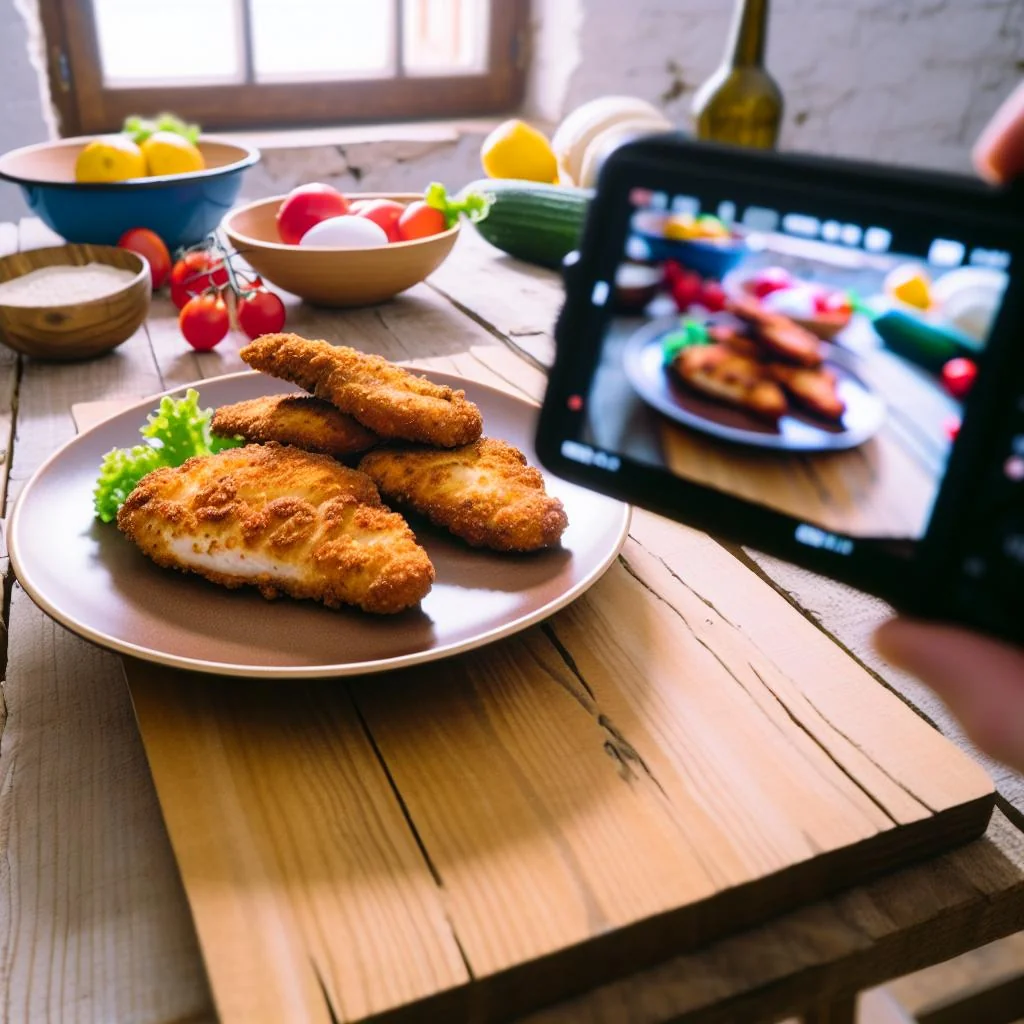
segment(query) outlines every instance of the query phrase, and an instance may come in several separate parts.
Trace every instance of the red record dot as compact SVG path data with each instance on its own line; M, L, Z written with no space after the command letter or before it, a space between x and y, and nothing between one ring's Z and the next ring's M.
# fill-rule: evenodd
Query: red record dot
M583 407L583 398L579 395L571 395L567 401L567 405L570 411L579 412Z

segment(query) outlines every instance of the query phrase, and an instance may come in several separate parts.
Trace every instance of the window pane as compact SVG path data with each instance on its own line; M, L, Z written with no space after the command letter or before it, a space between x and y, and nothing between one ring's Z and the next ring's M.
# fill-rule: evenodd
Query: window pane
M327 80L357 77L378 77L394 73L394 5L392 0L250 0L251 8L255 77L261 81Z
M172 5L163 0L94 0L94 5L104 83L113 87L173 84L180 85L236 82L244 80L244 64L238 0L176 0Z
M408 74L441 74L480 73L486 70L488 61L489 0L404 0L404 66Z

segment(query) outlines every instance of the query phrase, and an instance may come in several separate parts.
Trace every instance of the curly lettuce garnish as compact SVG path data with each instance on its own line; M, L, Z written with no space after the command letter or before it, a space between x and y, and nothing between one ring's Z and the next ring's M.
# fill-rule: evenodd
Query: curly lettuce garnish
M439 210L444 214L447 228L452 228L461 215L466 216L471 223L477 223L485 218L494 200L493 196L474 191L467 192L457 197L450 197L442 183L434 182L427 187L423 198L427 205Z
M177 466L194 456L205 456L244 444L241 438L224 438L213 435L210 428L212 409L200 409L198 405L199 393L190 388L183 399L174 399L164 396L156 410L147 416L147 422L139 430L145 442L129 448L112 449L104 455L94 493L94 512L101 521L108 523L114 520L121 506L141 479L153 470L166 466Z
M682 349L697 345L708 345L711 340L706 326L699 321L689 318L683 318L678 329L666 334L662 340L662 349L663 365L668 366L673 362L678 354Z

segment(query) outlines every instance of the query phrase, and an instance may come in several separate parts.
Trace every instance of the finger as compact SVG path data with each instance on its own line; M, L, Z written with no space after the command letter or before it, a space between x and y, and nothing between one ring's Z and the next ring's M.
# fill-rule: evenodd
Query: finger
M886 659L917 676L934 689L962 724L966 732L979 747L994 757L1024 772L1024 651L963 629L943 625L898 619L885 624L875 633L876 646Z
M988 180L996 182L1006 182L1024 171L1024 83L1022 83L1004 102L981 134L974 148L973 155L975 166L979 173Z

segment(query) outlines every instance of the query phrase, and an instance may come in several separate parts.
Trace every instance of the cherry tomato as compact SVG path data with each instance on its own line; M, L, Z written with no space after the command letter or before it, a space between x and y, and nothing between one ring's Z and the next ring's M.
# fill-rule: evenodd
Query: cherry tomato
M969 392L977 375L977 368L975 363L967 358L959 357L950 360L944 364L941 373L943 383L949 393L959 400L965 398Z
M286 311L282 301L275 293L262 289L258 289L247 297L241 298L238 304L237 313L239 326L248 337L254 340L262 335L280 332L286 320Z
M213 348L227 335L229 328L229 316L227 308L220 296L215 294L208 294L191 298L179 314L179 326L186 341L196 350L205 351Z
M774 292L790 288L794 283L793 278L788 271L780 267L770 267L758 272L751 281L749 289L754 296L761 299Z
M277 228L281 239L285 244L298 244L302 236L313 226L323 220L343 215L348 212L348 202L342 194L330 186L319 183L312 183L292 190L280 205L276 215Z
M441 211L429 206L423 200L417 200L408 205L398 219L398 230L401 240L410 240L428 237L447 230L447 223L444 215Z
M377 200L363 199L358 200L350 201L349 200L347 212L351 215L359 215L367 207Z
M161 288L171 272L171 257L166 245L155 232L146 228L134 228L125 232L118 241L118 246L134 252L145 258L148 262L154 291Z
M381 199L379 200L362 200L349 206L349 212L370 220L378 224L387 234L389 243L402 240L399 228L399 222L405 211L404 205L392 200Z
M699 302L703 293L704 283L700 275L692 271L680 270L670 282L670 293L680 312L685 312L693 305Z
M205 251L197 250L185 254L173 267L170 274L171 298L179 310L193 297L201 294L211 288L220 288L227 284L228 274L221 258Z
M698 300L699 304L710 312L719 312L725 308L726 300L726 295L720 283L714 280L707 280L703 282Z

